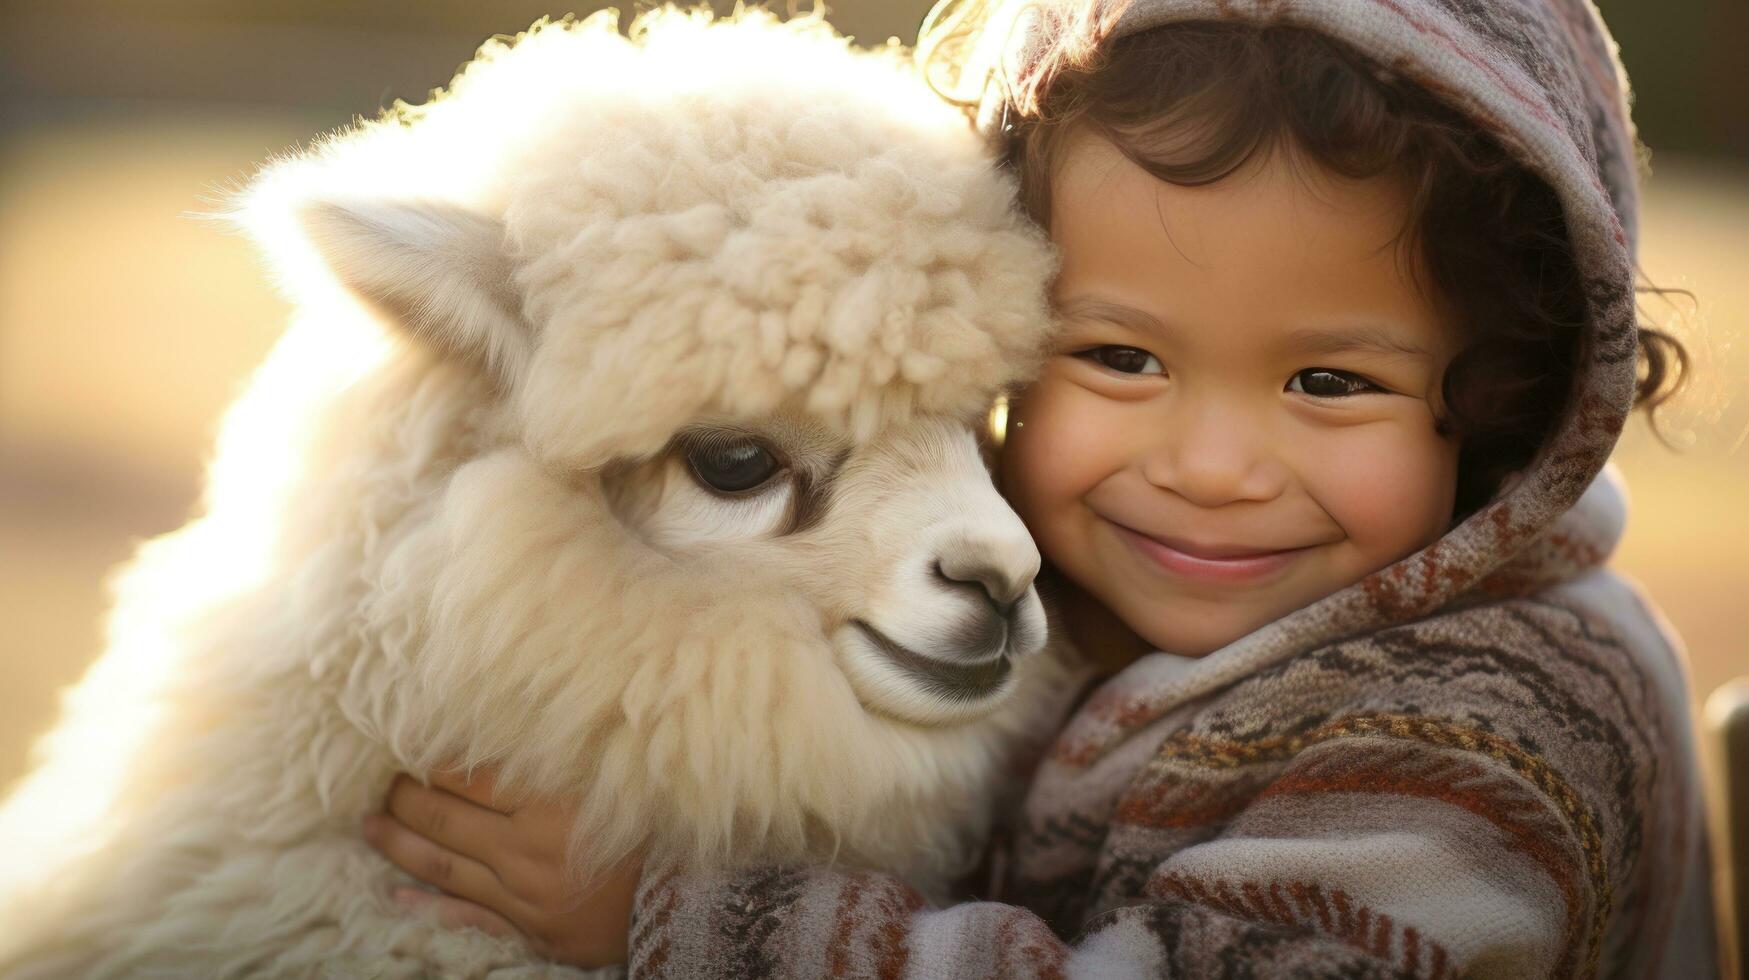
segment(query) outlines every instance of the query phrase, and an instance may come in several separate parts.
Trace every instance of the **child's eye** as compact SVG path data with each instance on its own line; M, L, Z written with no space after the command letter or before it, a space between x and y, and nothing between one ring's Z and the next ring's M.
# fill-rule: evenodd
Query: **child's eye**
M1317 368L1300 371L1289 381L1288 390L1318 398L1336 398L1365 393L1383 391L1380 387L1364 378L1347 372Z
M1138 348L1112 345L1106 345L1079 352L1076 356L1091 360L1102 366L1121 373L1130 374L1164 374L1163 367L1156 357Z

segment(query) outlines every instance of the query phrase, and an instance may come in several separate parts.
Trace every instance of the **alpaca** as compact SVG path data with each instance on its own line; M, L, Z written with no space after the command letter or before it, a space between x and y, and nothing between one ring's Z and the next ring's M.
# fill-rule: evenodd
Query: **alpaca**
M297 311L286 334L225 418L199 518L144 547L117 579L107 649L76 688L0 820L0 974L10 977L566 975L515 944L396 913L387 893L408 880L362 842L358 821L379 805L393 774L492 763L507 793L579 794L584 803L571 843L582 876L632 852L701 865L836 859L895 871L936 890L974 856L1013 752L1065 688L1032 581L1040 559L1024 528L993 489L972 432L993 397L1034 370L1047 334L1052 255L961 113L928 91L896 49L860 53L818 20L659 10L622 37L612 16L548 23L484 47L447 89L269 165L239 196L233 216L260 244Z

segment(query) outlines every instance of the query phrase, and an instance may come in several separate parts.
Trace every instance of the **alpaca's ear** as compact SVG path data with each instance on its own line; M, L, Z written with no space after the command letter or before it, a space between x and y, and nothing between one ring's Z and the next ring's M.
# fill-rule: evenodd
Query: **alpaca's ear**
M532 329L521 316L500 222L451 205L432 202L316 201L303 205L297 213L304 235L342 284L421 339L448 355L470 360L495 375L507 387L512 386L525 369L532 345Z

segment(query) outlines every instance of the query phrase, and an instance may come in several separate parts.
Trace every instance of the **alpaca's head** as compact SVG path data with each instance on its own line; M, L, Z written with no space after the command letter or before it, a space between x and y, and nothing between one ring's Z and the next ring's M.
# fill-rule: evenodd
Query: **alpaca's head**
M726 602L737 588L784 594L816 611L837 660L865 708L923 724L956 721L983 715L1002 699L1013 681L1013 660L1035 653L1044 643L1044 616L1032 582L1039 568L1039 555L1026 530L993 489L971 432L962 420L922 416L881 428L867 441L856 441L804 414L783 413L757 418L703 418L687 425L654 457L611 464L601 476L611 513L645 545L726 586Z
M796 837L860 820L870 803L820 780L819 768L852 766L886 802L936 791L929 781L964 777L917 760L919 731L959 725L997 709L1013 686L1016 665L1044 644L1043 613L1031 584L1040 559L1023 526L992 488L973 433L995 395L1033 369L1050 322L1044 300L1053 260L962 115L932 95L894 53L852 53L820 23L783 25L760 13L724 23L666 11L645 19L628 42L605 20L548 26L488 50L433 104L363 128L269 171L247 203L297 295L338 286L419 341L425 356L477 375L476 452L456 466L416 577L429 578L420 671L474 751L513 755L530 744L585 744L616 724L641 732L639 749L602 749L585 763L596 784L656 783L689 812L720 810L722 833ZM563 781L563 763L540 760L531 779Z

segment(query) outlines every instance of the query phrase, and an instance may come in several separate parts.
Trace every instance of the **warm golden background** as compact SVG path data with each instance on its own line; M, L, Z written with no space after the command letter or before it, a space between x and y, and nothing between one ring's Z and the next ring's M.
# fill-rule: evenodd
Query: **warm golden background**
M518 32L540 15L594 10L523 0L36 0L0 0L0 788L22 771L30 736L51 723L57 690L75 679L99 649L105 575L138 541L178 526L190 513L216 418L280 331L285 306L267 290L248 246L216 224L193 219L266 157L399 98L420 101L494 32ZM1697 384L1667 420L1677 450L1662 446L1636 421L1617 455L1634 495L1628 537L1615 563L1646 586L1687 640L1698 698L1749 669L1749 257L1749 74L1739 45L1749 34L1749 7L1740 0L1604 0L1637 88L1641 133L1655 151L1645 202L1643 264L1655 283L1691 290L1695 300L1649 311L1670 316L1697 359ZM831 19L864 42L912 38L928 0L840 0Z

